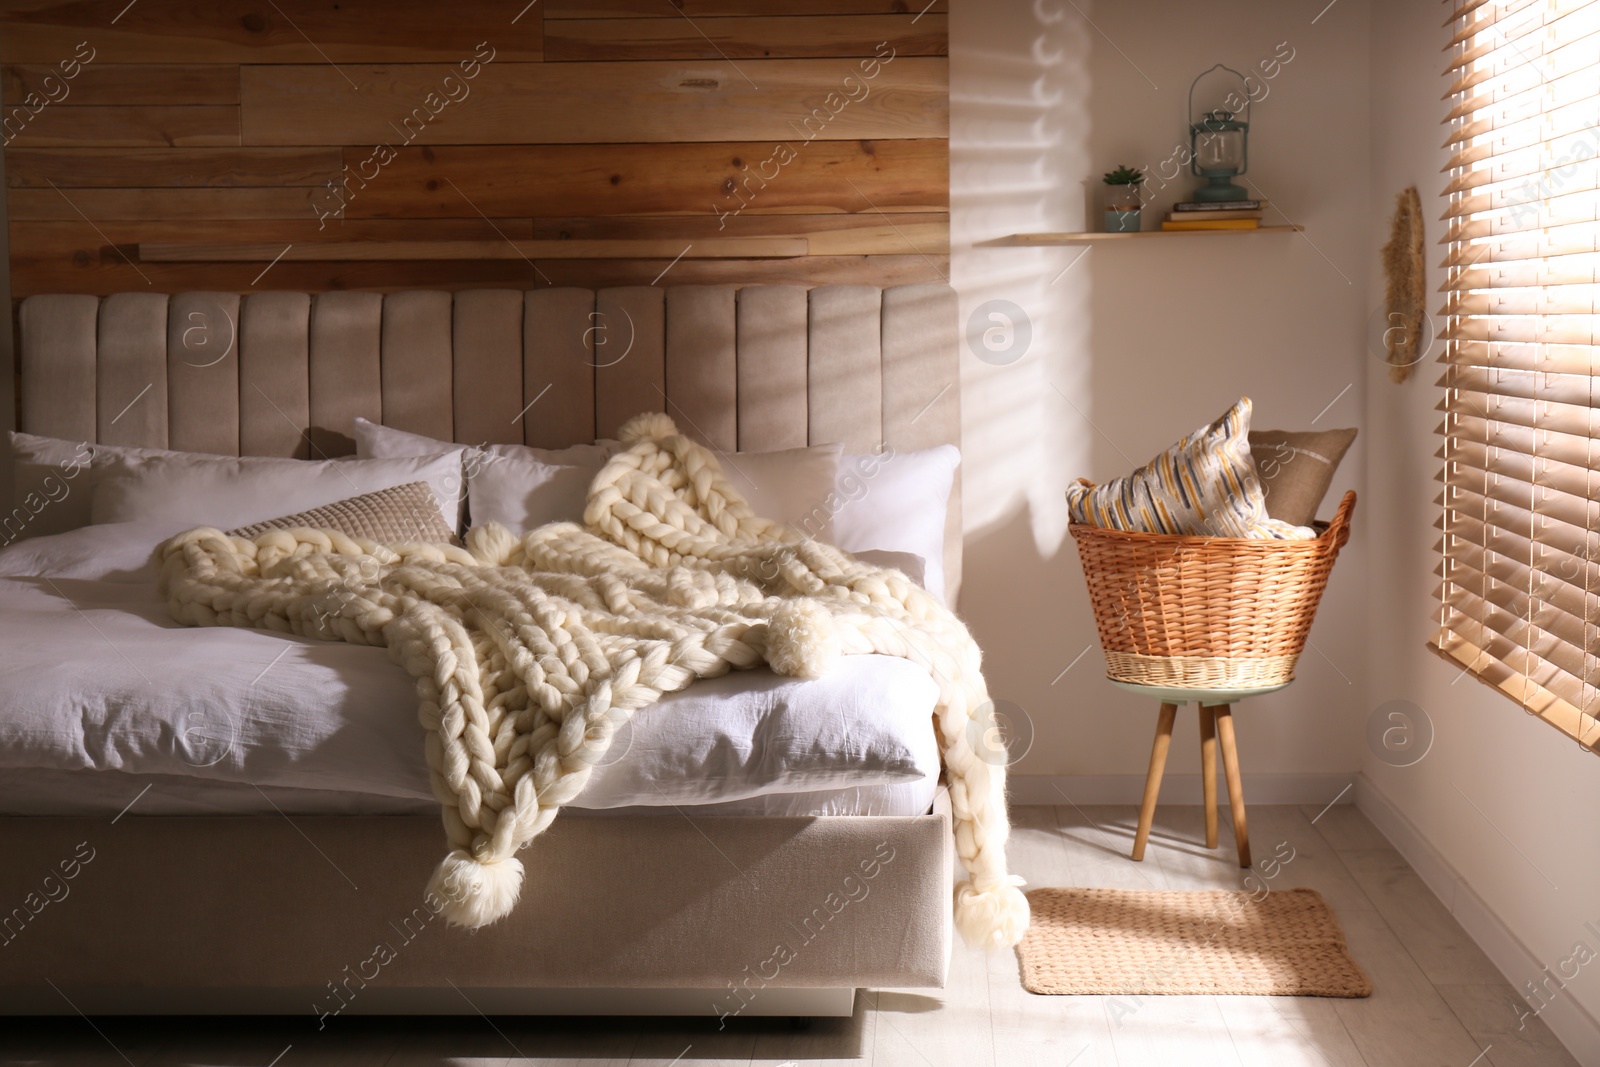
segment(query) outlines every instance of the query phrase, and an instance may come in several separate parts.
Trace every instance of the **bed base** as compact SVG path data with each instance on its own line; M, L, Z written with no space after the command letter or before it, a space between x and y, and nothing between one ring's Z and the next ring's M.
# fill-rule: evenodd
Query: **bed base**
M544 989L508 988L459 990L446 986L438 988L367 989L370 998L349 1010L348 1014L387 1016L636 1016L719 1017L725 1011L714 1007L728 1001L727 989ZM306 1006L328 993L310 988L223 991L195 988L170 987L158 990L112 989L76 990L68 999L47 987L18 991L3 1013L12 1016L119 1016L171 1015L280 1016L308 1015ZM854 1014L855 988L767 988L749 1002L738 1017L847 1018ZM324 1026L334 1025L332 1014L316 1020Z
M325 1026L341 1014L849 1015L856 987L942 987L951 948L952 847L947 812L911 817L712 817L666 809L659 815L560 818L520 856L526 869L521 901L510 917L475 933L447 926L424 899L427 879L446 848L438 820L431 817L7 817L0 827L0 1014L311 1014Z

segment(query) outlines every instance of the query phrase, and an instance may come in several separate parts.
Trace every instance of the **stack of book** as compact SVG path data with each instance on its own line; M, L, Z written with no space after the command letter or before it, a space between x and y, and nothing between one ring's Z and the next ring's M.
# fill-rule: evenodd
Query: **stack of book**
M1253 199L1215 202L1184 202L1176 204L1161 225L1164 231L1213 230L1249 230L1258 228L1267 201Z

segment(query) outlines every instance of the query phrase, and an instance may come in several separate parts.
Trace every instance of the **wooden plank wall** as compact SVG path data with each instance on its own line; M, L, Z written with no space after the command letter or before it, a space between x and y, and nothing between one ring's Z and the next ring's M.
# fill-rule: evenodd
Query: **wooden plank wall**
M946 278L948 245L948 89L946 17L940 0L520 0L444 5L425 0L0 0L0 122L4 128L12 293L286 289L303 290L576 286L761 282L893 284Z

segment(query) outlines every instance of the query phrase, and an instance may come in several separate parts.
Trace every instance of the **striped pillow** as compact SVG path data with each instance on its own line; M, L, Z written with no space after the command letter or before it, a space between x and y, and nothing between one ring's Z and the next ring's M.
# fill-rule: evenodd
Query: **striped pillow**
M1133 473L1098 486L1081 479L1066 490L1071 522L1127 531L1257 539L1298 539L1315 537L1315 530L1270 518L1247 440L1252 401L1243 397L1218 420L1183 439Z
M413 542L460 544L440 511L435 495L426 482L413 482L347 498L321 507L227 531L230 536L251 539L270 530L304 528L336 530L354 539L390 544Z

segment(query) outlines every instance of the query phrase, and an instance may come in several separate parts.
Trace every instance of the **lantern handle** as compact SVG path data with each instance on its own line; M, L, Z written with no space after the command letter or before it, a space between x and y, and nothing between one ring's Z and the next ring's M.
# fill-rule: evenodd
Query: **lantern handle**
M1219 69L1225 70L1238 78L1244 89L1245 104L1244 113L1246 117L1245 121L1249 122L1250 107L1252 102L1249 96L1248 83L1243 74L1218 62L1212 67L1198 75L1191 84L1188 99L1188 113L1187 117L1190 124L1194 125L1193 100L1194 90L1199 81L1211 73Z

